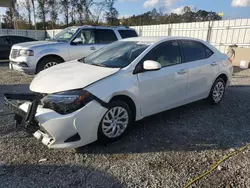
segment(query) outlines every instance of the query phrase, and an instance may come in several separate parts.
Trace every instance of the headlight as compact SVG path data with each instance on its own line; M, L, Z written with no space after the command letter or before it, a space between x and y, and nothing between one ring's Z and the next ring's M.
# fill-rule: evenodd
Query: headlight
M19 56L34 56L34 51L32 50L25 50L23 49L19 51Z
M71 113L81 108L91 101L93 100L93 95L87 91L83 90L73 90L75 91L70 91L62 92L54 94L49 95L45 97L41 100L41 102L44 108L47 108L52 109L58 113L61 114L66 114Z

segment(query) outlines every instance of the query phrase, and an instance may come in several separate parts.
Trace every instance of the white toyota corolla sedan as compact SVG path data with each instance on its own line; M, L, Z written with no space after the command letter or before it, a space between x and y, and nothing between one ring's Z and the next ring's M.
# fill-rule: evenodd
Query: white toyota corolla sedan
M116 140L125 134L134 122L148 116L189 103L206 98L213 104L217 104L222 100L225 90L230 83L233 70L232 65L228 57L206 42L198 39L179 37L140 37L122 40L111 44L97 51L83 59L67 62L40 72L31 83L30 89L35 94L5 94L5 102L16 114L15 118L18 124L24 123L27 129L33 130L33 135L50 148L76 148L99 140L103 142ZM11 102L15 99L27 101L18 106Z

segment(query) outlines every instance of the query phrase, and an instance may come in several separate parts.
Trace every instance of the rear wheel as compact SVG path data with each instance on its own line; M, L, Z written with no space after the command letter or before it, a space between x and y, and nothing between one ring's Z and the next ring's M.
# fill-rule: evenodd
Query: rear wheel
M111 102L108 110L103 117L99 125L98 132L98 140L103 142L112 141L116 140L123 136L127 131L132 121L132 115L131 111L129 107L125 102L121 101L115 101Z
M61 59L57 57L46 57L40 61L37 67L37 73L38 73L43 70L51 67L63 62L62 59Z
M212 87L209 95L208 100L209 100L211 104L215 105L219 103L222 99L224 95L225 91L225 81L221 78L217 78Z

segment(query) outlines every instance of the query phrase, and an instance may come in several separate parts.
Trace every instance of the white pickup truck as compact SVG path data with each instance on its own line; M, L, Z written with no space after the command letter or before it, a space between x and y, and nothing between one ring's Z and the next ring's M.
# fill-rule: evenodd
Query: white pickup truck
M9 59L10 59L9 68L16 70L21 71L27 74L35 74L45 69L60 63L84 57L112 42L125 38L134 37L138 36L135 30L131 28L125 27L113 27L91 26L83 26L79 27L69 27L63 30L50 40L46 41L41 41L21 43L17 44L12 47Z

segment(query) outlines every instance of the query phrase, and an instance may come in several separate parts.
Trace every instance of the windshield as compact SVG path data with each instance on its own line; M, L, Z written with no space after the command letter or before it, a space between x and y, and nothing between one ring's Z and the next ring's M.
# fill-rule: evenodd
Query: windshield
M111 44L95 52L83 59L83 63L90 64L100 66L115 68L122 68L127 66L128 65L135 59L148 47L149 47L149 44L144 44L137 41L119 41Z
M64 41L69 41L77 31L79 28L67 28L63 30L53 37L51 40Z

